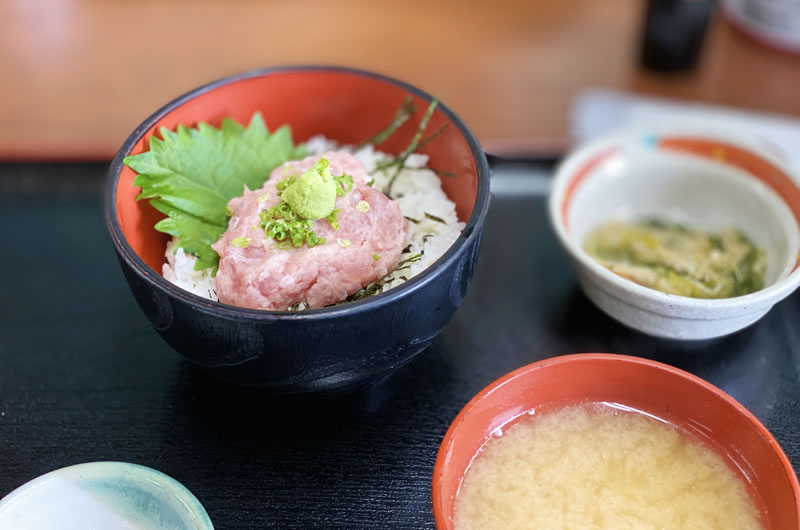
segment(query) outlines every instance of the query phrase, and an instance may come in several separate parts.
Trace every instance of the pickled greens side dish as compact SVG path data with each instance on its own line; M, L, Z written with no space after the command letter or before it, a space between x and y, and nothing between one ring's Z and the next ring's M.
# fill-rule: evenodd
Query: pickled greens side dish
M765 283L766 265L766 254L738 230L730 229L711 234L695 231L678 224L649 219L632 223L610 222L592 231L583 244L585 251L609 270L638 284L666 293L696 298L715 299L745 295L762 289Z

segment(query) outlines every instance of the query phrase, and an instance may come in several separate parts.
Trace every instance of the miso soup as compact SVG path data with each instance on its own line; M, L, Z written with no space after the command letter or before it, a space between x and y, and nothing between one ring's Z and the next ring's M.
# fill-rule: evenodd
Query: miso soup
M671 425L642 413L626 411L603 404L587 404L521 419L490 440L472 463L459 490L455 506L454 522L456 530L569 529L650 530L675 529L764 530L759 513L742 480L719 454Z

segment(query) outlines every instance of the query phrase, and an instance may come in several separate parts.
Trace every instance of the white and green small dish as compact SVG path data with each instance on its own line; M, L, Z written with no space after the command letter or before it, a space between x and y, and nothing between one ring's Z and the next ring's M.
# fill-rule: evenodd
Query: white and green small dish
M45 529L76 530L96 529L111 530L213 530L213 526L204 508L193 494L176 480L156 470L135 464L119 462L94 462L70 466L47 473L19 487L0 500L0 528L12 528L16 530L41 530Z

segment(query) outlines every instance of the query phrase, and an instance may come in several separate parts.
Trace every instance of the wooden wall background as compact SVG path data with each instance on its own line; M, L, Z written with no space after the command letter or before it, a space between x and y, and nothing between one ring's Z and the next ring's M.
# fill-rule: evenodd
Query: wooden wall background
M483 142L496 146L514 145L532 149L565 139L568 133L568 110L575 94L586 87L612 87L652 94L800 115L800 58L773 52L744 39L719 16L713 20L699 69L692 74L672 77L645 72L637 66L637 52L644 0L496 0L491 2L418 0L392 2L380 0L217 1L201 0L5 0L0 2L0 159L108 159L140 121L168 100L196 86L239 71L276 65L301 64L339 64L378 71L415 84L439 97L463 117Z

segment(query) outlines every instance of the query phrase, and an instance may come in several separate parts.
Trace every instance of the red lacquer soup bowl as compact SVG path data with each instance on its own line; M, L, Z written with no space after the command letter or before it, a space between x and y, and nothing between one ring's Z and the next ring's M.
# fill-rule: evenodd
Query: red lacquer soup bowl
M146 120L128 137L111 165L105 204L106 222L123 271L137 302L161 336L178 352L223 379L242 384L265 387L277 393L298 393L349 388L380 377L414 358L443 330L466 294L477 259L484 222L489 203L489 169L485 155L467 126L446 105L439 103L428 124L428 131L447 130L420 150L429 156L429 165L454 174L442 180L443 190L456 205L457 215L466 226L452 247L427 269L395 289L358 301L326 308L295 312L245 309L202 298L166 282L161 273L168 236L152 228L162 216L146 200L136 201L139 190L132 185L136 174L122 162L126 156L145 151L149 139L163 127L173 130L180 124L193 126L202 121L218 127L226 116L246 125L257 110L261 112L270 131L289 124L295 142L302 142L319 133L342 143L360 143L385 127L409 95L418 110L379 149L396 155L409 145L433 96L405 83L368 72L336 67L286 67L250 72L226 78L194 90L165 105Z
M445 435L436 460L433 478L433 510L437 528L444 530L452 529L455 503L458 490L472 461L497 431L529 415L533 409L538 414L581 403L610 403L632 408L663 419L718 453L744 482L761 513L768 530L798 530L800 520L800 485L791 464L773 436L746 408L720 389L689 373L661 363L635 357L607 354L577 354L548 359L525 366L493 382L472 399L460 412Z

